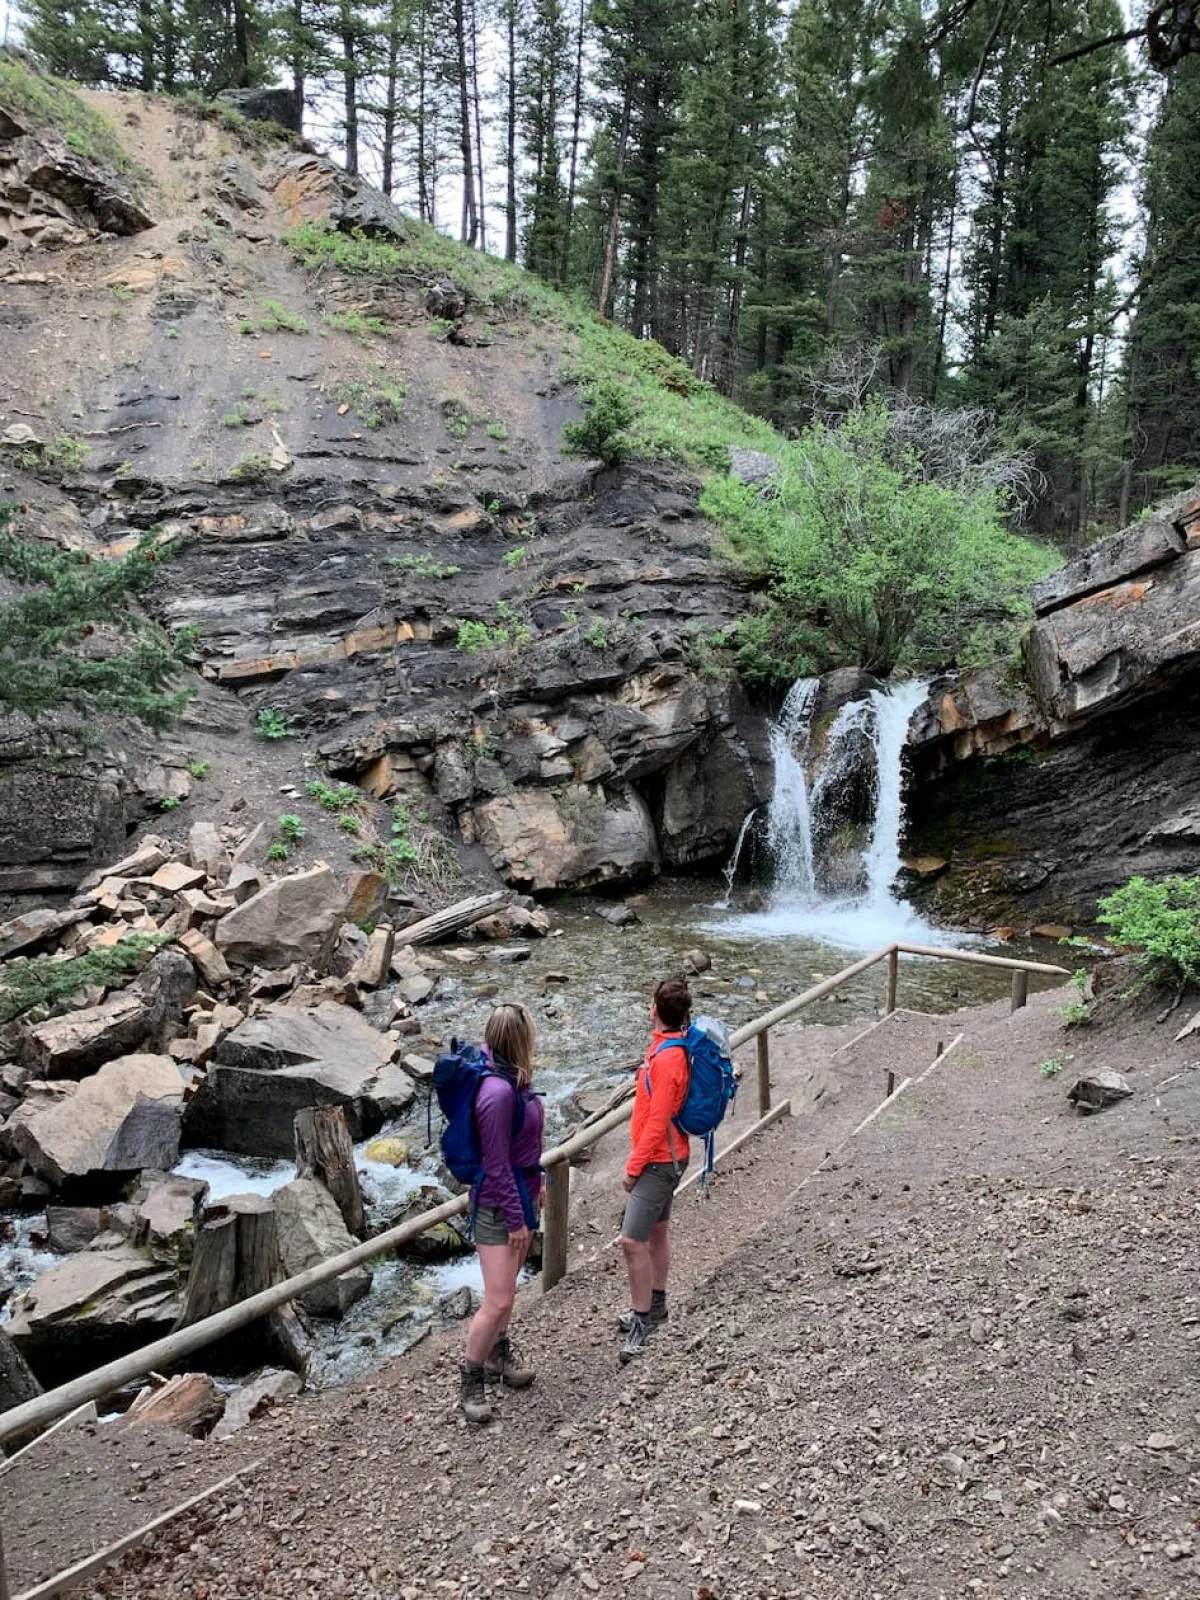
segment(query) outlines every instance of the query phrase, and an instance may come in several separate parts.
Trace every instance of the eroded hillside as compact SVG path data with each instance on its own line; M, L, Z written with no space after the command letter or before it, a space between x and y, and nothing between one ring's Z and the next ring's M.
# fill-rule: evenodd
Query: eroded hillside
M197 629L198 696L165 746L127 732L119 761L36 773L9 767L0 794L0 888L11 893L67 889L147 813L167 806L166 829L185 825L190 801L273 826L281 791L322 771L363 784L380 800L402 793L516 884L537 889L644 878L659 868L721 859L762 791L756 720L732 704L728 676L713 669L711 635L747 605L745 582L711 557L713 532L696 511L698 483L677 465L609 470L561 454L562 424L580 414L574 379L618 372L657 399L655 427L677 431L679 456L702 459L704 441L688 438L690 375L580 313L514 268L450 245L293 139L221 114L147 96L82 95L66 121L59 105L14 106L7 121L5 302L0 401L8 429L3 492L27 506L23 530L103 555L128 550L152 528L173 551L148 604L165 624ZM307 845L336 860L355 846L316 816ZM721 403L729 443L760 441L763 427ZM96 196L123 195L121 234Z

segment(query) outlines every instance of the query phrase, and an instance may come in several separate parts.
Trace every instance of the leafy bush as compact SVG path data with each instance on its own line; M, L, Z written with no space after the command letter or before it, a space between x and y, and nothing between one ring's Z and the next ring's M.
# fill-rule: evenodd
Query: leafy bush
M289 733L286 716L276 708L261 708L256 719L256 732L262 737L269 740L278 740L288 737Z
M824 658L821 639L817 629L792 615L786 606L772 603L764 613L744 615L729 632L737 673L742 682L752 693L767 694L784 690L799 677L814 675L823 670Z
M0 504L0 575L17 588L13 597L0 601L0 714L22 713L38 723L53 723L52 739L79 733L78 729L64 729L59 720L66 711L86 722L104 714L132 716L154 728L167 728L193 693L170 688L189 662L194 634L188 629L173 638L129 608L128 599L150 583L171 550L151 532L127 557L96 559L19 535L14 529L15 506Z
M607 466L613 466L628 458L632 451L632 444L626 432L634 420L634 408L625 390L614 382L602 381L589 388L583 398L583 419L576 423L569 422L563 426L563 449L568 454L589 459L598 459Z
M1180 986L1200 982L1200 877L1171 876L1153 883L1138 875L1099 902L1098 921L1109 929L1117 944L1139 948L1138 958L1151 979Z
M278 830L283 839L290 844L299 842L304 836L305 831L301 817L294 814L281 814L278 819Z
M1028 585L1056 562L1051 552L1006 531L999 492L985 481L934 482L918 449L896 449L892 418L885 403L874 401L851 413L835 428L819 425L811 429L790 454L780 478L778 507L768 523L767 538L776 592L809 614L822 616L832 640L846 658L879 675L888 676L898 664L933 666L951 662L971 638L977 652L981 627L1003 640L1006 628L1029 616Z
M509 642L509 631L500 625L494 627L482 622L467 620L459 620L456 646L465 652L473 654L497 648Z
M36 1006L49 1005L93 986L116 987L143 964L145 959L162 941L155 935L129 935L116 945L97 948L64 960L44 956L11 958L0 966L0 1024L9 1022Z

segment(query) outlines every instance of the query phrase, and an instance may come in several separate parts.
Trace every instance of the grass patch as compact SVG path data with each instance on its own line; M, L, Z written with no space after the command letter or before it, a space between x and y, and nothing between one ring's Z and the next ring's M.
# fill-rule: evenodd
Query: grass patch
M71 86L27 62L0 51L0 99L19 119L23 116L37 128L50 128L62 136L70 149L83 158L114 170L133 186L140 187L151 182L148 172L128 156L108 120L77 97Z
M405 395L404 385L380 372L372 382L357 380L342 380L333 386L331 394L336 404L352 409L363 424L371 430L399 421L403 414Z
M438 563L428 552L419 556L409 553L404 555L388 558L388 565L411 572L415 577L437 580L446 580L455 576L462 570L459 566Z
M369 344L372 336L380 338L390 337L389 325L380 318L353 309L323 316L323 326L328 329L348 333L356 337L364 344Z

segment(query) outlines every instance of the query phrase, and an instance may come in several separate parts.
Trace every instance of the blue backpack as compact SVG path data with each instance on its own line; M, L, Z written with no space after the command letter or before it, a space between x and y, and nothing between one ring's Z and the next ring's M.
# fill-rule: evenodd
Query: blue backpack
M480 1187L484 1176L482 1151L475 1111L476 1100L485 1077L495 1076L507 1078L477 1046L451 1038L449 1051L436 1058L432 1077L433 1089L445 1120L440 1141L442 1155L446 1166L455 1179L468 1186L472 1193L467 1236L473 1236ZM534 1227L535 1218L524 1172L513 1169L527 1225ZM515 1140L521 1131L525 1115L525 1097L515 1092L511 1137ZM428 1141L432 1143L432 1095L428 1115Z
M708 1174L713 1170L715 1132L735 1099L738 1085L731 1058L727 1028L718 1020L699 1016L690 1025L681 1042L687 1056L689 1068L689 1083L683 1104L673 1121L682 1133L703 1139L705 1143L705 1162L701 1182L705 1188ZM650 1060L663 1050L674 1045L678 1041L668 1039L658 1046ZM649 1069L647 1075L647 1091L653 1093Z

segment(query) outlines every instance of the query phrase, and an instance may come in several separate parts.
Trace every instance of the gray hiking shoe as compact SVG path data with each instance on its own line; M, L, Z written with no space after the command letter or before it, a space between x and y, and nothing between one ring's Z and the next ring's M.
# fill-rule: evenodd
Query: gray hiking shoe
M484 1366L485 1379L490 1382L502 1382L507 1388L522 1389L532 1384L535 1377L534 1369L523 1360L517 1348L506 1333L498 1338Z
M463 1360L460 1364L460 1406L468 1422L475 1424L490 1423L494 1418L494 1414L486 1394L483 1364Z
M669 1313L666 1305L660 1306L652 1304L648 1319L648 1332L652 1332L658 1327L667 1322L669 1318ZM619 1315L617 1320L618 1326L622 1332L629 1333L636 1313L631 1310L627 1310Z
M634 1312L631 1316L631 1321L624 1343L619 1352L619 1361L623 1365L639 1357L644 1353L651 1329L649 1319Z

